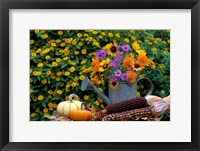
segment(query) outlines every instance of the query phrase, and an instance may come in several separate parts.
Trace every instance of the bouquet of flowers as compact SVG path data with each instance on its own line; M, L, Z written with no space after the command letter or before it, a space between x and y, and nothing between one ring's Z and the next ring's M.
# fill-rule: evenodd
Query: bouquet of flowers
M155 67L154 62L150 59L147 56L145 50L141 50L139 45L136 40L132 45L132 49L129 44L124 44L118 45L114 43L110 43L105 46L101 49L96 51L91 64L87 69L82 72L85 72L90 73L90 78L93 83L93 84L97 84L105 80L109 82L109 86L112 88L117 88L119 82L127 82L132 83L136 81L139 74L145 67L149 66L149 67L154 69Z

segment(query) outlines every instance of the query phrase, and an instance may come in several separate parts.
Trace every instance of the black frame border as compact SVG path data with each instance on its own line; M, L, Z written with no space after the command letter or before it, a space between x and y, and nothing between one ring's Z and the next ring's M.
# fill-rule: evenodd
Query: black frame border
M18 0L0 0L0 71L0 148L2 151L29 150L35 150L39 151L50 150L72 150L76 151L83 150L130 150L151 151L155 150L172 151L190 151L200 151L200 119L200 112L197 110L200 109L199 97L198 92L200 84L199 76L200 74L200 59L200 55L199 51L200 47L200 4L199 0L95 0L97 1L89 0ZM110 142L89 142L85 143L81 142L69 142L65 143L57 142L49 143L45 142L41 143L37 142L32 143L28 142L9 142L9 9L191 9L191 42L192 46L191 48L192 52L191 73L192 115L191 131L192 139L190 143L186 142L180 143L181 142L170 143L172 142L160 143L155 143L151 142L145 143L144 142L138 143L132 143L124 142L120 143Z

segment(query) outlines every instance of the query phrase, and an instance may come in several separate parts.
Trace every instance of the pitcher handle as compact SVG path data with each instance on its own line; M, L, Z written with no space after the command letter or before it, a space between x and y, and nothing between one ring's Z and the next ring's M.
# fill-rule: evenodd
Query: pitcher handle
M150 89L146 95L145 94L145 98L146 96L151 94L153 92L154 86L151 80L147 78L138 78L136 82L138 83L138 81L143 80L143 79L148 81L150 84Z

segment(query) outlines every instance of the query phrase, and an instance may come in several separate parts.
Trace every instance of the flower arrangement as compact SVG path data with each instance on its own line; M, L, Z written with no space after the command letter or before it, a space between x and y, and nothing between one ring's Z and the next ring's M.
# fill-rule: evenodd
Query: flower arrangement
M141 50L139 45L136 40L132 45L132 49L127 43L118 45L115 43L110 43L105 46L101 49L97 50L93 58L92 57L92 62L89 68L82 72L85 72L90 73L90 77L93 84L97 84L101 79L103 79L109 82L109 86L112 88L117 88L119 82L123 82L134 83L136 80L141 70L142 71L146 66L150 66L153 70L155 67L154 62L150 59L147 56L145 50Z

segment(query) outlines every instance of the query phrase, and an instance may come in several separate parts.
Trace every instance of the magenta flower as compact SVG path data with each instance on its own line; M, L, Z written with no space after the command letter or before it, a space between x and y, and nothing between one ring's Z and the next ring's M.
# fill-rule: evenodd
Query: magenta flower
M117 50L118 54L122 54L124 51L124 46L122 45L118 45Z
M110 60L109 65L110 63L111 67L116 69L117 67L118 69L118 64L119 66L118 62L114 61L115 60Z
M126 52L130 51L131 49L129 45L128 44L124 44L123 47L124 48L123 51Z
M123 58L122 56L118 55L116 57L115 55L114 61L118 62L118 63L122 62Z
M114 73L116 77L121 77L122 73L122 71L120 70L116 70Z
M128 75L124 73L122 74L121 74L120 78L122 81L126 81L128 79Z
M98 50L95 55L94 57L100 59L106 58L107 56L107 52L104 50Z
M109 76L109 81L113 83L113 82L117 82L118 80L115 76L111 76L110 78Z

